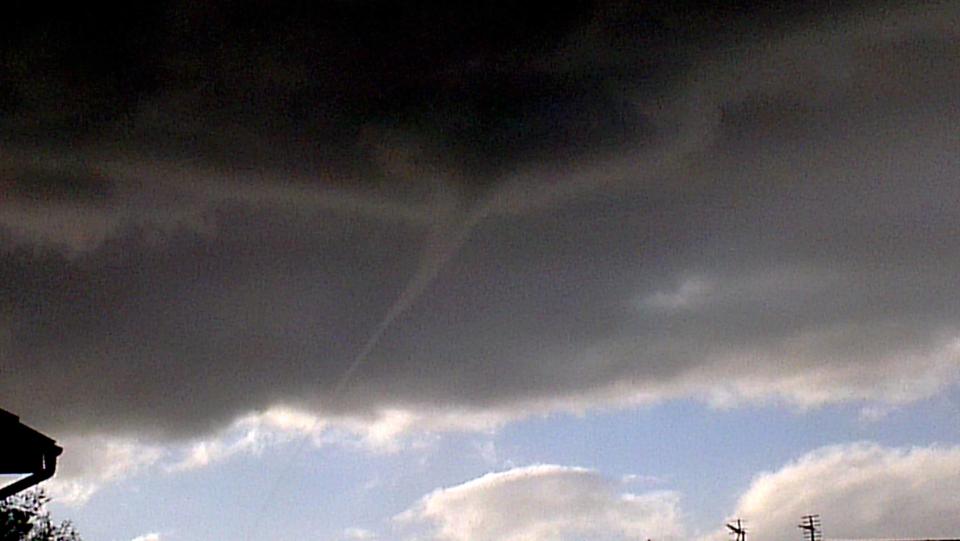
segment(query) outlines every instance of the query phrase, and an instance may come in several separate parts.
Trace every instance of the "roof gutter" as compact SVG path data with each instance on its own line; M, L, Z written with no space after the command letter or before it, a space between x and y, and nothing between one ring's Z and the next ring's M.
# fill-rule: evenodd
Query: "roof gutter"
M63 451L54 440L19 422L19 417L0 408L0 432L3 443L0 447L0 474L27 474L27 476L0 488L0 500L4 499L38 484L52 477L56 470L57 458Z

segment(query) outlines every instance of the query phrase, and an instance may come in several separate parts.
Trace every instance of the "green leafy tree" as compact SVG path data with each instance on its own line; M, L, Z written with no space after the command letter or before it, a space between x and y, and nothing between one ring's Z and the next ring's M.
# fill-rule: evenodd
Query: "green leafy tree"
M65 521L55 524L51 519L46 506L50 499L43 490L32 490L12 496L0 502L0 541L81 541L81 538L69 521Z

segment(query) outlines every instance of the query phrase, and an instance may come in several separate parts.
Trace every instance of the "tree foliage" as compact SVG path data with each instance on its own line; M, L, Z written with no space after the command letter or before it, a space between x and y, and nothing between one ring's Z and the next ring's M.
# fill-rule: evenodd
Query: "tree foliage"
M52 521L46 506L50 499L42 489L37 489L21 493L0 501L0 541L81 541L81 538L69 521L64 521L57 524Z

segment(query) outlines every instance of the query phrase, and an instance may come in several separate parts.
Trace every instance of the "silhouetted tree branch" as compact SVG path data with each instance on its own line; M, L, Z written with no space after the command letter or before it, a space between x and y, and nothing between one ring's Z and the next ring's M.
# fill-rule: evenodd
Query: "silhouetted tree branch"
M42 489L24 492L0 501L0 541L81 541L81 538L69 521L63 521L58 524L54 524L45 505L51 500Z

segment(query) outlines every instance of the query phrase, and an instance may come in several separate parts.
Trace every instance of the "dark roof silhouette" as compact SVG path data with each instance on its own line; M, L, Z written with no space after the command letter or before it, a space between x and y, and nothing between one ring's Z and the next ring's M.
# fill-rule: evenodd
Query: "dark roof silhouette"
M35 485L53 476L55 471L57 458L63 451L54 440L20 422L17 416L0 408L0 446L0 474L23 474L28 476L0 488L0 499L3 499Z

